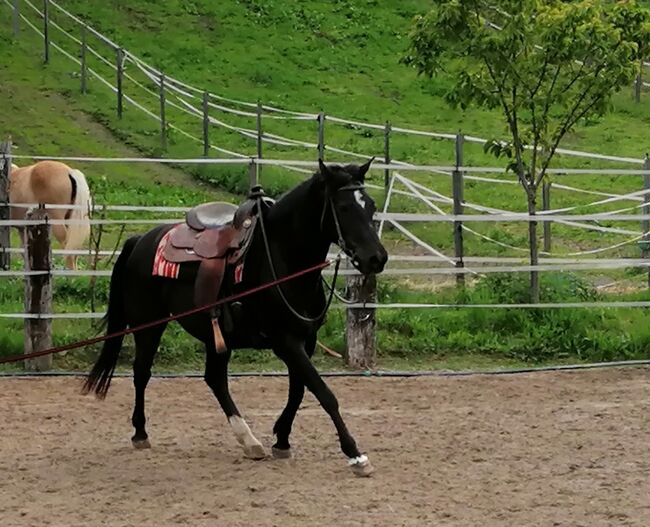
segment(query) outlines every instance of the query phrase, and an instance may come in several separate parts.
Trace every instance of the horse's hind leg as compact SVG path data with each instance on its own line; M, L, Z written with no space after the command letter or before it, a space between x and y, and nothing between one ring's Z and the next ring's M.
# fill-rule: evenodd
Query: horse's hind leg
M231 354L230 349L217 354L214 344L208 344L206 348L205 382L211 388L226 416L238 442L242 445L246 457L253 459L262 459L267 456L263 446L252 433L247 423L241 416L229 392L227 371L228 363Z
M135 403L132 418L132 423L135 429L135 432L132 438L132 444L136 449L149 448L151 447L145 427L146 422L145 411L145 393L147 385L151 377L151 369L154 357L166 326L165 323L157 326L135 333L134 338L136 345L136 353L133 365L133 371L134 375L133 380L135 391Z
M287 404L275 423L273 428L273 432L276 437L276 442L273 446L272 451L274 457L279 458L287 458L291 457L291 449L289 439L294 419L304 397L305 388L303 380L297 375L295 370L289 370L289 388ZM306 351L310 359L315 351L316 339L316 334L305 345Z
M59 244L64 249L66 245L67 235L67 229L65 225L52 225L52 231ZM67 255L64 257L65 263L65 267L70 270L76 270L76 255Z

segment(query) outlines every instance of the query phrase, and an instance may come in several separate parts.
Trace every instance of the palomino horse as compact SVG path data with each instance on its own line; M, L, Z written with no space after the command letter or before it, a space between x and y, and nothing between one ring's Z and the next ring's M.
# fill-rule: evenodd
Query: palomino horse
M69 250L81 249L90 232L89 213L92 206L90 192L85 176L82 172L57 161L41 161L23 168L12 164L9 189L9 202L17 204L29 204L70 205L70 208L46 208L50 219L65 220L77 220L73 224L51 226L53 234L64 249ZM11 206L11 220L25 220L27 208ZM76 255L65 255L66 267L76 270ZM24 245L24 228L18 228L22 240Z
M317 332L324 320L328 305L320 271L315 271L273 288L251 294L218 315L223 328L224 349L217 351L210 316L206 311L181 318L179 322L185 330L204 344L206 349L205 380L220 404L246 456L256 459L265 457L265 450L241 416L229 392L227 371L231 350L244 348L271 349L287 365L289 376L288 402L272 429L277 439L272 452L277 457L290 457L289 438L294 418L302 402L305 387L311 391L332 420L338 434L341 448L355 474L366 477L373 470L366 455L362 455L340 413L338 401L311 362L317 339ZM332 242L340 246L362 274L381 273L388 257L373 226L374 202L364 189L365 175L370 165L326 166L321 161L319 172L287 193L269 208L258 195L255 207L256 221L241 273L235 268L226 273L219 293L221 297L250 290L273 281L275 276L286 276L315 266L325 260ZM126 241L113 269L106 320L108 334L114 334L207 304L197 302L195 294L201 269L196 262L181 263L179 271L170 276L156 272L159 250L166 239L174 240L172 229L184 228L164 225ZM145 391L151 375L151 367L166 324L158 324L134 333L136 352L134 363L135 403L132 420L135 431L132 441L136 448L150 447L145 425ZM85 392L94 391L101 398L107 393L123 342L123 336L116 336L107 340L85 384Z

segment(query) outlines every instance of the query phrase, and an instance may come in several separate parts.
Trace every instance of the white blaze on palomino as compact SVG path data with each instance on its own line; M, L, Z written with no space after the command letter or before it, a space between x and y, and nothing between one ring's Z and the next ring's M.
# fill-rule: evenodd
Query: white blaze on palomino
M361 190L355 190L354 193L354 197L357 203L359 204L362 209L365 209L366 203L364 198L363 197Z
M237 440L244 448L245 455L250 458L255 459L261 459L267 456L263 446L252 433L249 427L243 418L239 416L233 415L228 418L229 422Z

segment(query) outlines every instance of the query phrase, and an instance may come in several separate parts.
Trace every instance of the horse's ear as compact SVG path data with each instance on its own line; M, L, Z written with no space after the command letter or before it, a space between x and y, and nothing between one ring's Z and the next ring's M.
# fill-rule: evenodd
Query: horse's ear
M365 175L368 171L371 165L375 158L375 156L374 155L371 159L364 164L359 167L359 177L362 182L365 180Z
M325 183L331 178L329 177L331 173L327 166L326 166L321 158L320 157L318 161L319 167L318 178L321 182Z
M318 161L319 165L319 173L320 173L322 177L327 177L329 174L329 170L320 157Z

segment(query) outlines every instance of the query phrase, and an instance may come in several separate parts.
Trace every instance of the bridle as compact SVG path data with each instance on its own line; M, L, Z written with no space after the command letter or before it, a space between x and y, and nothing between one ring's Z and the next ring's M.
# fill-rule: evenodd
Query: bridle
M325 307L316 317L307 317L298 312L292 307L279 284L276 287L279 294L285 305L295 317L304 322L311 323L316 322L322 319L328 310L335 294L335 284L338 277L341 260L340 253L336 259L334 274L331 287L324 281L330 291ZM347 247L342 232L332 193L328 191L325 198L321 215L320 224L320 229L323 233L323 228L324 220L328 205L332 213L338 239L337 244L354 262L356 258ZM267 259L270 267L273 279L277 281L277 275L266 231L262 206L263 195L259 194L256 198L257 202L259 218ZM363 190L364 186L359 183L352 183L339 188L334 192Z
M323 209L321 214L320 225L321 232L323 232L323 226L328 204L331 210L338 240L337 239L337 244L344 253L346 254L354 261L356 258L348 248L343 237L338 214L334 205L334 195L336 193L344 191L349 191L364 190L365 187L359 183L353 183L343 186L336 190L334 194L332 192L327 191L326 198L323 205Z

